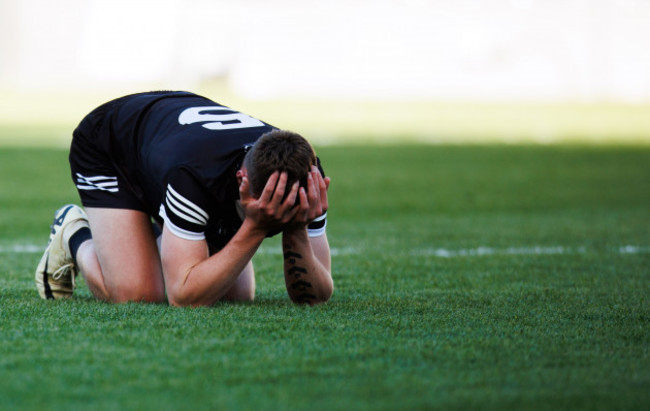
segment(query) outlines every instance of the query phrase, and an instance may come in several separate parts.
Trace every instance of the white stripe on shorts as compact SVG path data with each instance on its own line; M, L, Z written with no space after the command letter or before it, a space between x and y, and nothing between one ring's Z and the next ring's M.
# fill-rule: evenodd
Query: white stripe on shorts
M80 173L76 173L77 179L77 183L76 187L81 190L98 190L112 192L119 192L117 177L111 176L84 176Z

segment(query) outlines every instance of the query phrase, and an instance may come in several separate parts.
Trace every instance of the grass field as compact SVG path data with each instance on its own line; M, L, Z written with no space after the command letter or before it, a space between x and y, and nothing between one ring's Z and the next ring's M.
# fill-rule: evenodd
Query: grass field
M493 409L638 410L650 408L650 156L649 146L495 145L408 145L404 146L330 146L318 151L332 179L328 232L334 255L335 295L328 304L310 308L290 304L284 289L278 243L271 240L255 258L258 281L257 300L250 304L220 304L213 308L179 309L161 305L111 305L95 302L83 284L72 301L40 301L31 276L46 240L52 212L62 203L78 201L67 170L67 152L57 149L0 147L0 409L373 409Z

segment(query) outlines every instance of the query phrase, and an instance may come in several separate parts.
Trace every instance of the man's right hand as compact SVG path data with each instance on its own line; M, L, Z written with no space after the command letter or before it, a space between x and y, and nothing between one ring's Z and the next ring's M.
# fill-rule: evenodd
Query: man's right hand
M259 198L255 198L250 194L248 178L244 176L239 187L240 200L245 212L245 218L249 219L253 222L255 227L265 234L274 231L280 230L292 220L300 208L295 203L299 188L299 183L295 182L291 187L289 193L283 201L284 194L287 188L288 173L275 171L269 178Z

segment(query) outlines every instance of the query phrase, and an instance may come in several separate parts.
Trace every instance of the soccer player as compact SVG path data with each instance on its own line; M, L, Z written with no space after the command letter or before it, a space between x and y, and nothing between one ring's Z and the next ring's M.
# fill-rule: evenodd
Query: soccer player
M86 116L74 132L69 157L72 175L85 210L75 205L64 206L55 213L48 245L35 273L35 281L40 296L45 299L69 298L75 288L75 277L80 271L94 297L107 302L167 302L176 306L211 305L220 300L253 300L255 292L255 277L251 260L264 238L281 233L286 287L291 300L298 303L318 304L327 301L333 292L330 251L325 230L329 183L310 144L298 134L277 129L259 120L192 93L160 91L129 95L104 104Z

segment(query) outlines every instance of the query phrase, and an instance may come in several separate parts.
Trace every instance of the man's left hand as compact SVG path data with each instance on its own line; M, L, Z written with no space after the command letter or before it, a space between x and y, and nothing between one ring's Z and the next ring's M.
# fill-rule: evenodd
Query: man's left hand
M298 227L303 228L317 218L324 214L328 209L328 197L327 193L330 183L330 177L323 177L316 166L313 166L308 176L308 184L307 189L301 187L299 191L299 200L298 211L286 228Z

